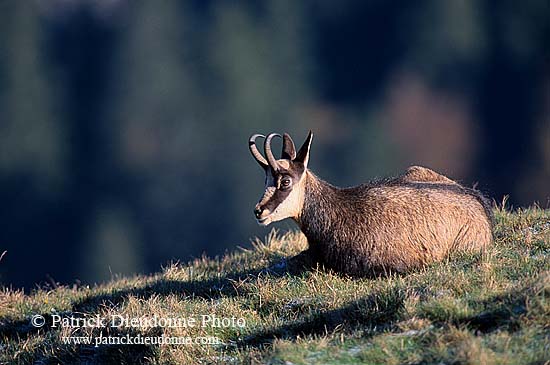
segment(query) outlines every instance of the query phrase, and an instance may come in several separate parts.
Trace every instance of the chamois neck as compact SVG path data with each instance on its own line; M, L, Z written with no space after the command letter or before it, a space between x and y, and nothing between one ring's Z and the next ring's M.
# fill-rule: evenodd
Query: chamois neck
M329 227L333 225L334 213L338 211L338 193L340 189L321 179L308 170L306 171L305 182L303 207L297 221L303 233L307 236L312 232L317 231L318 226L325 227Z

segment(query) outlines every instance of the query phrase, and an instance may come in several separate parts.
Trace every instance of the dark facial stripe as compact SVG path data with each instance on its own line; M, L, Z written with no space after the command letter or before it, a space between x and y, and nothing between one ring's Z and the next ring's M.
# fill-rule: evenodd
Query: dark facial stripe
M291 189L289 189L284 191L280 190L276 190L272 197L264 204L262 208L267 209L272 212L287 198L291 191Z

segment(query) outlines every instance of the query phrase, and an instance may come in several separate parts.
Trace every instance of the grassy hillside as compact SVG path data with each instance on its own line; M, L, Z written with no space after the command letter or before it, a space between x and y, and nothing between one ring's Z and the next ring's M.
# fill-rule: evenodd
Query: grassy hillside
M0 294L0 363L72 364L139 363L165 364L242 363L297 364L317 363L330 364L548 364L550 356L550 211L533 208L514 212L496 210L495 245L482 255L461 255L407 275L356 280L319 269L289 274L282 259L296 254L306 247L305 239L297 233L279 235L272 233L263 241L256 241L250 250L240 249L221 258L202 258L187 264L172 264L156 275L114 279L109 283L93 287L62 287L38 290L29 295L3 288ZM97 338L160 337L174 336L207 339L210 344L177 344L160 346L147 344L94 344ZM188 326L145 326L111 326L114 313L129 318L184 318ZM82 326L60 327L62 318L107 320L106 327ZM242 321L225 327L212 327L213 318ZM65 343L67 335L92 339L90 344ZM31 326L32 315L44 316L45 326L38 328ZM189 317L198 321L192 328ZM202 319L210 321L203 328Z

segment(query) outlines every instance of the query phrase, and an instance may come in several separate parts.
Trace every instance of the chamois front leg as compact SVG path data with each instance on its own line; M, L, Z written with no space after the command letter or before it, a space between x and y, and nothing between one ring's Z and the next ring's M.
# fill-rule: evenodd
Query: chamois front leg
M265 272L278 274L289 273L294 275L298 275L305 271L310 271L316 268L320 265L322 261L319 255L316 251L309 248L294 256L288 258L284 258L275 264L272 265L263 270Z
M303 251L297 255L287 259L287 271L291 273L296 274L300 273L306 270L308 271L316 268L322 263L322 259L318 251L314 249L310 246L309 248Z

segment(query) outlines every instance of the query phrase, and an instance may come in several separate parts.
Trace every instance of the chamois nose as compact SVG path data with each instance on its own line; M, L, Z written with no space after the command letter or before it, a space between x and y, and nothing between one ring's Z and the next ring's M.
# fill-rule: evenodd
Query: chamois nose
M258 219L260 219L261 215L262 214L264 209L258 206L256 206L254 210L255 217Z

